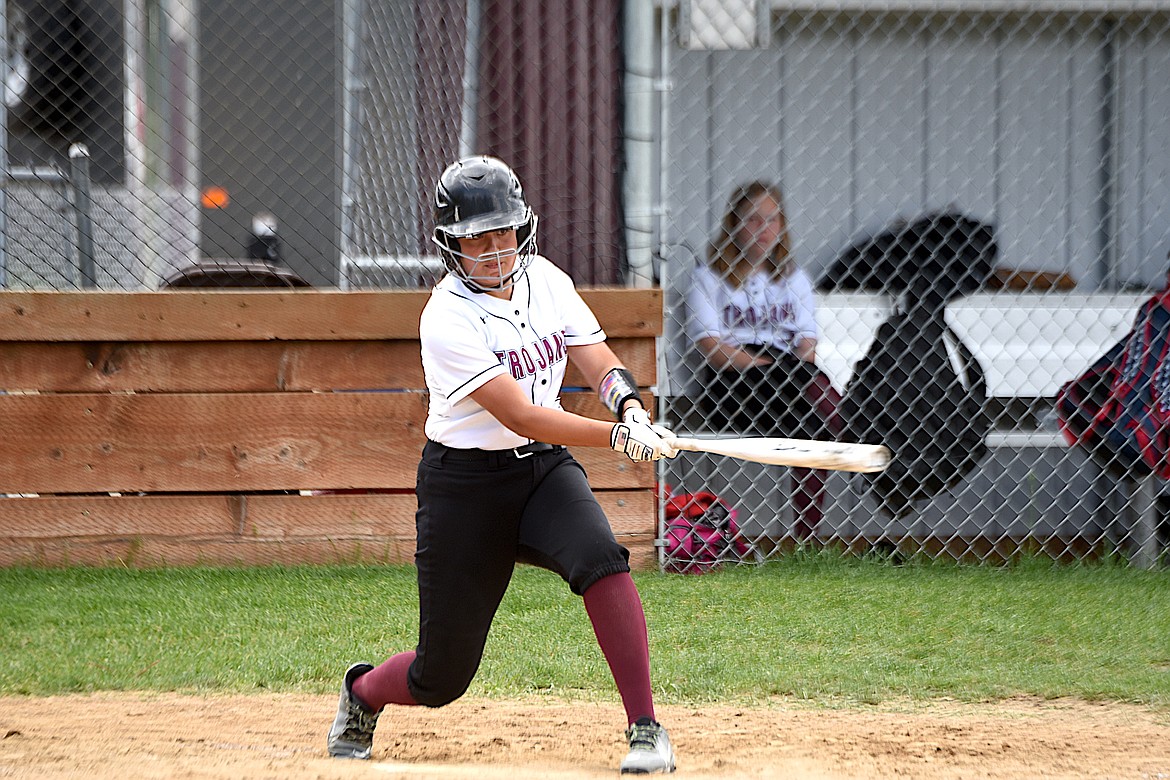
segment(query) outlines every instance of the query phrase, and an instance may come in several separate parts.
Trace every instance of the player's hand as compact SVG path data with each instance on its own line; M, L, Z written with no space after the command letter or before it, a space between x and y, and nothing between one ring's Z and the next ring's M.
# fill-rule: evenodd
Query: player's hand
M661 437L666 438L673 438L674 434L664 426L652 423L647 411L641 407L637 406L631 406L624 412L623 421L626 423L637 423L649 426Z
M655 461L665 458L673 458L678 452L650 426L642 423L615 423L611 432L611 446L615 451L625 453L632 461Z

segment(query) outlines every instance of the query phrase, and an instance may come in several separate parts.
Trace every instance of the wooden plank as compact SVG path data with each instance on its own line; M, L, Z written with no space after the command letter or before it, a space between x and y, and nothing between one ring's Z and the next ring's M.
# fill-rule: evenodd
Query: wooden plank
M270 394L111 394L0 396L0 419L5 420L6 432L0 456L0 492L18 493L131 492L204 492L334 488L411 487L421 445L425 400L420 393L278 393Z
M250 538L275 540L307 538L352 539L373 539L381 537L408 539L413 544L415 537L415 516L417 501L413 493L393 495L378 494L364 495L282 496L265 495L250 497L245 522L244 535Z
M595 496L605 512L616 537L625 544L624 539L642 534L649 534L653 537L657 532L657 503L652 489L634 490L595 491Z
M248 538L281 539L299 537L341 538L414 537L417 502L413 493L378 494L328 495L215 494L193 495L58 496L0 499L0 537L31 539L149 536L195 538L238 535ZM596 495L617 536L649 532L656 528L654 494L651 490L597 491Z
M590 391L564 393L561 397L561 405L566 410L580 415L608 421L613 420L613 416L601 402L597 395ZM643 405L653 413L656 408L654 396L647 390L643 388L642 393Z
M425 387L418 341L405 339L381 341L157 342L0 342L0 389L51 392L243 392L370 389L374 388L419 389ZM608 341L618 356L646 386L655 383L655 340L648 338L619 338ZM565 386L585 384L579 372L570 365Z
M663 292L661 288L638 288L594 287L581 289L581 295L593 311L609 337L654 337L663 335Z
M615 338L609 337L607 342L616 355L634 375L642 387L649 387L657 383L657 345L653 338ZM588 385L571 361L567 368L563 386L567 388L572 387L584 387Z
M424 442L426 399L423 393L355 392L349 393L0 395L0 417L6 429L0 456L0 493L202 492L372 488L413 488L418 457ZM653 465L632 463L623 455L601 448L574 449L595 488L648 487L653 484ZM565 406L589 408L604 420L605 412L592 392L565 395Z
M651 463L635 463L623 454L604 448L572 447L571 452L587 473L591 487L595 490L618 490L630 488L652 488L655 481L655 466Z
M655 545L655 535L649 533L626 536L621 541L630 553L629 566L634 571L655 571L659 570L658 549Z
M32 335L43 341L153 341L401 339L417 338L418 317L429 293L425 291L381 291L375 292L301 291L186 290L161 292L10 292L0 294L0 340L26 340Z
M359 564L406 565L413 563L414 540L385 539L381 540L259 540L236 538L199 541L151 538L131 540L90 539L40 540L28 542L0 538L0 566L111 566L144 568L194 566L235 566ZM641 534L621 539L630 553L630 567L638 572L657 569L657 553L652 535Z
M197 540L152 537L131 539L75 539L22 541L0 539L0 566L112 566L145 568L191 566L239 566L349 564L407 564L413 561L413 540L384 539L380 540L256 540L237 537Z
M248 499L237 495L196 495L102 496L0 498L0 537L27 539L56 539L90 537L132 537L145 536L207 538L233 535L239 531Z
M147 566L161 565L372 562L407 563L413 560L415 496L378 494L321 496L227 495L145 496L91 496L0 499L0 565L113 564ZM656 506L651 490L600 491L596 494L619 540L631 549L631 560L648 569L653 551Z
M279 539L304 537L359 538L386 536L414 537L416 500L413 494L400 495L357 495L291 496L260 495L248 497L244 535L253 538ZM656 531L656 504L651 489L599 491L595 494L617 536Z
M332 291L178 290L163 292L84 292L0 291L0 341L178 341L356 340L417 339L418 321L430 291ZM615 338L659 336L662 332L662 291L657 288L582 288L582 295L594 310L608 335Z
M237 392L423 388L424 384L418 341L404 339L384 341L196 342L0 342L0 388L47 392Z

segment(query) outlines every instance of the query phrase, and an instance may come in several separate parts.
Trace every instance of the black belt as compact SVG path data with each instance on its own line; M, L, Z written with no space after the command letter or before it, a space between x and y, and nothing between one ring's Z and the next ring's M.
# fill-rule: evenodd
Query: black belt
M558 451L564 448L560 445L556 445L540 442L535 442L515 448L500 450L488 450L473 448L468 449L454 448L432 441L428 441L425 448L435 450L445 459L470 462L489 462L498 463L512 461L525 458L537 453Z

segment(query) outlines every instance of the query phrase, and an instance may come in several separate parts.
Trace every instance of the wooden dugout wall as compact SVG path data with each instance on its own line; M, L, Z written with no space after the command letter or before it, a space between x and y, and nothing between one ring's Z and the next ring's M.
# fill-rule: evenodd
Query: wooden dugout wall
M428 291L357 292L216 290L145 293L91 292L0 292L0 453L0 565L118 564L140 566L411 561L414 552L415 472L422 443L427 402L417 339L418 318ZM605 449L575 449L620 541L630 548L634 568L656 567L654 468ZM649 389L656 377L656 337L662 333L662 292L656 289L595 289L581 291L605 328L612 348ZM562 402L567 409L603 419L609 416L591 391L568 389L584 382L570 366Z

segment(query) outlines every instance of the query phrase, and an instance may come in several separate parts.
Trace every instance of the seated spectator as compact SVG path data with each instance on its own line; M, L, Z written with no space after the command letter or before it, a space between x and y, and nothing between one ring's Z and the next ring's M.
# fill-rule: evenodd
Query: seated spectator
M793 258L781 193L775 186L757 180L735 190L708 254L708 262L695 267L687 297L687 334L706 361L701 406L714 432L777 437L831 439L841 428L836 411L841 398L829 379L815 364L817 334L812 280ZM826 472L794 468L791 473L795 519L794 536L800 541L810 541L822 516Z

